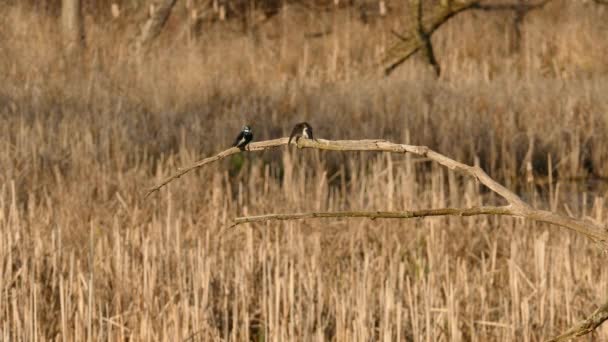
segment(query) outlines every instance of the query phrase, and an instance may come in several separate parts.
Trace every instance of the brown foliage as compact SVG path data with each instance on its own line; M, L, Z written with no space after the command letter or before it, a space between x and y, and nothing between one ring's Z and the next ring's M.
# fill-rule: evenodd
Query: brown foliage
M601 252L587 240L546 226L503 217L441 218L408 221L326 220L270 224L225 235L218 234L235 216L267 213L325 210L410 210L456 206L494 205L498 201L477 184L416 159L284 149L257 155L246 154L180 179L151 200L144 201L141 191L182 166L226 148L244 123L251 122L258 140L285 136L294 122L309 121L320 138L342 139L379 138L428 146L459 161L478 165L536 207L550 209L606 224L603 177L608 173L606 71L605 9L562 1L525 17L521 54L510 54L511 26L503 13L464 13L433 36L443 78L436 81L422 59L410 60L389 79L377 77L377 62L392 42L389 29L401 27L403 18L395 1L385 19L364 23L348 8L315 14L295 4L246 36L237 22L204 23L199 41L189 41L177 10L147 60L135 65L126 62L126 31L134 28L126 17L110 22L87 17L88 49L81 69L62 56L57 17L26 8L3 6L0 30L0 163L0 328L5 340L33 340L33 336L82 340L90 323L93 339L221 339L448 340L516 340L550 338L593 311L594 304L605 298L608 275ZM597 336L607 338L603 327Z

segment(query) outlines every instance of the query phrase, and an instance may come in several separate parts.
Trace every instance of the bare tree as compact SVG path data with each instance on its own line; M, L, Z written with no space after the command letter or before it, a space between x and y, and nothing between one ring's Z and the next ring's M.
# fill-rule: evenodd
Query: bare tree
M502 10L513 11L515 15L515 48L518 49L521 35L521 25L525 17L530 11L541 8L552 0L544 0L528 4L519 0L515 3L486 4L481 0L443 0L428 9L424 9L423 0L412 0L412 13L415 13L415 20L403 33L391 32L400 40L389 49L383 62L385 66L384 71L387 76L418 51L423 50L429 63L438 77L442 71L434 53L431 37L439 28L453 17L467 10L497 11Z
M64 44L67 52L71 54L81 49L84 44L84 31L82 19L82 13L81 0L62 0L62 14L61 12L62 29Z
M432 45L431 38L434 32L451 18L461 12L471 8L478 4L479 0L468 0L460 1L452 0L442 1L433 7L429 13L425 13L422 0L414 0L412 5L413 13L416 13L416 21L401 33L392 32L400 41L390 48L383 62L387 65L384 70L387 75L391 73L404 62L421 49L425 49L427 57L431 65L434 65L435 72L439 75L440 71L432 49Z

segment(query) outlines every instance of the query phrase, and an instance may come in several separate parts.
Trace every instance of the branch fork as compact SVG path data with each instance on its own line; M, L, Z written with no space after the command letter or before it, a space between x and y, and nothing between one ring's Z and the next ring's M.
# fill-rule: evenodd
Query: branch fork
M608 249L608 232L603 225L553 212L533 208L525 202L516 194L494 180L480 167L463 164L424 146L420 146L394 143L384 140L350 140L298 139L297 148L307 148L320 150L341 151L366 151L404 154L408 153L427 158L445 167L472 177L503 198L509 204L502 206L487 206L467 208L450 208L428 209L395 212L391 211L355 211L333 212L315 212L288 214L273 214L239 217L235 218L231 227L246 223L255 223L280 220L294 220L328 218L406 219L419 217L438 216L455 216L498 215L519 217L534 221L543 222L568 229L584 235L593 241L600 244L604 249ZM550 341L562 341L573 337L585 335L599 327L604 321L608 320L608 302L601 306L588 318L566 332ZM215 155L201 160L188 167L181 168L175 173L148 190L146 197L167 185L174 180L193 170L223 159L231 155L244 152L236 147L232 147ZM259 152L287 145L289 139L285 137L277 139L255 142L248 145L248 152Z

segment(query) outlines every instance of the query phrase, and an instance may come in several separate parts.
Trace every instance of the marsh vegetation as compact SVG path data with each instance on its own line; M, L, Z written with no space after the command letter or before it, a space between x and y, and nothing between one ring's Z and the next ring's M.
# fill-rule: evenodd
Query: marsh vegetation
M326 152L288 147L262 153L242 153L187 175L145 200L145 190L183 166L227 148L244 124L251 124L256 141L288 136L295 122L308 121L322 139L379 139L427 146L468 165L476 165L534 206L606 224L605 179L608 174L608 40L608 5L555 0L524 18L519 49L514 49L513 13L468 11L451 20L432 36L442 71L439 79L421 56L413 57L387 77L378 71L378 61L395 39L389 31L403 26L407 10L399 1L386 1L387 14L362 16L361 7L341 4L328 10L293 2L249 31L236 19L203 21L195 36L184 22L191 14L179 0L166 26L145 57L133 60L128 51L129 38L141 9L130 8L113 18L109 1L85 6L86 47L78 57L63 54L56 3L12 2L0 9L0 326L3 340L41 340L258 341L541 341L559 334L596 309L608 296L608 273L602 248L569 231L516 218L491 216L430 218L405 220L328 219L251 224L223 233L237 215L342 210L408 210L502 204L501 200L475 181L449 171L422 158L369 153ZM608 339L605 325L594 333L598 340Z

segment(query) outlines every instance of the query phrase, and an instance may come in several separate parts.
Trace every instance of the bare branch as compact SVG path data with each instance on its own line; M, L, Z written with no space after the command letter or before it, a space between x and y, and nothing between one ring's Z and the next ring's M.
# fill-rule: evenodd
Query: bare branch
M583 336L593 331L601 325L604 321L608 320L608 301L601 306L590 316L584 320L580 322L575 326L563 334L556 337L547 341L548 342L556 342L565 341L577 337Z
M439 64L435 56L431 38L431 34L427 32L424 26L424 13L423 9L422 0L417 0L413 2L416 6L418 27L418 34L420 39L423 43L422 47L424 48L424 51L429 63L433 68L437 77L439 77L441 73L441 69Z
M157 185L148 189L145 196L146 197L160 189L174 180L179 178L185 174L191 171L201 167L207 164L221 160L233 154L241 153L242 151L236 147L232 147L217 154L217 155L203 159L190 166L183 168L179 168L177 172L165 179ZM252 143L247 146L247 151L263 151L269 149L278 147L287 144L288 138L277 139Z
M384 69L386 76L391 73L414 54L421 49L426 50L428 61L439 75L440 69L432 48L431 38L435 31L442 25L461 12L471 9L490 11L501 10L516 11L516 17L515 21L516 29L516 35L520 35L519 26L528 12L534 10L543 8L546 4L553 0L543 0L532 4L516 3L490 4L483 4L481 0L461 0L463 1L450 0L442 1L431 9L429 15L423 15L422 0L414 0L414 6L417 6L416 13L416 25L406 29L403 34L396 35L401 40L389 49L383 63L387 65ZM598 1L607 1L605 0L595 0Z
M264 215L239 217L235 218L232 227L245 223L251 223L278 220L296 220L316 218L335 218L342 217L365 218L375 219L380 218L405 219L411 218L433 216L464 216L487 215L499 215L519 217L539 222L547 223L566 228L584 235L596 242L601 243L604 248L608 247L608 234L598 227L594 227L592 223L543 210L525 209L512 204L505 206L490 206L466 208L452 208L426 209L414 211L402 211L396 212L376 211L364 212L360 211L340 212L318 212L287 214L270 214Z
M532 10L544 8L543 7L552 0L544 0L534 3L530 4L520 3L509 3L489 4L485 4L477 3L471 8L474 9L488 11L497 11L501 10L512 11L519 11L528 12Z
M417 19L421 19L421 23L417 21L415 26L405 30L405 33L399 36L411 38L409 39L401 39L401 41L390 48L384 61L388 66L384 69L387 76L420 49L425 47L426 42L419 33L419 28L422 27L428 40L436 30L450 19L459 13L468 9L479 3L479 0L469 0L459 1L449 0L436 6L429 15L423 18L419 15Z
M608 241L608 234L602 226L594 223L543 210L537 210L532 208L515 194L488 176L480 167L463 164L430 149L428 147L393 143L385 140L339 140L335 141L320 139L300 139L297 144L298 148L309 148L322 150L343 151L371 151L395 153L410 153L427 158L450 169L469 175L505 199L510 205L510 212L502 215L512 215L549 223L567 228L580 233L605 246ZM202 160L186 168L180 170L157 185L148 190L147 196L185 174L193 170L231 155L242 152L237 148L230 148L214 156ZM248 145L248 151L263 151L288 144L288 137L279 139L257 142Z
M296 220L316 218L369 218L373 220L378 219L404 219L435 216L463 216L486 215L513 215L509 206L486 206L484 207L462 208L451 208L429 209L410 211L357 211L335 212L317 212L286 214L273 214L243 217L235 218L232 227L245 223L250 223L263 222L277 220Z
M307 139L300 139L298 142L298 148L312 148L322 150L345 151L372 151L398 153L410 153L429 158L453 170L465 173L476 178L482 183L503 197L510 203L527 208L527 204L517 196L501 185L492 180L481 168L460 163L431 150L424 146L409 145L392 143L385 140L335 140L335 141L320 139L311 140ZM157 185L149 189L146 196L160 189L172 181L193 170L242 151L237 148L230 148L212 157L206 158L188 167L179 170L174 174L168 177ZM247 145L247 151L256 152L287 145L288 138L277 139L257 142Z

